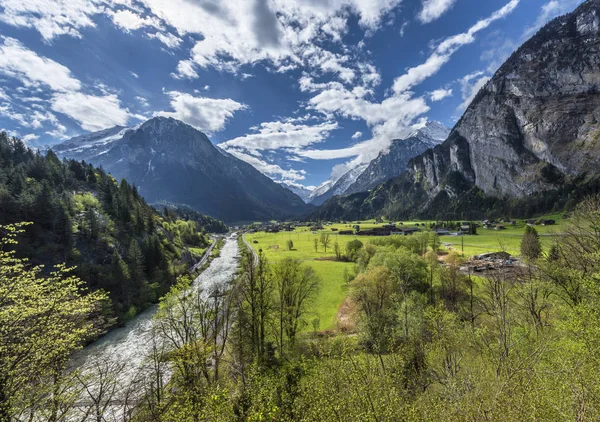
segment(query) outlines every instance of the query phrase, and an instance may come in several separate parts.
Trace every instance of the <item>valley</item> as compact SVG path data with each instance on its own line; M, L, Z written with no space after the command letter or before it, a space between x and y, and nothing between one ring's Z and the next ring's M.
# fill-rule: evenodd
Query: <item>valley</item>
M0 422L251 422L600 421L600 0L489 0L346 0L321 2L299 0L189 1L127 0L25 1L0 0L0 253Z
M297 227L292 231L281 231L277 233L270 233L263 231L257 225L257 232L244 235L248 243L257 253L261 252L271 262L278 262L287 258L301 261L311 266L322 279L321 291L313 306L313 314L319 321L319 331L337 331L339 327L338 313L349 294L349 282L355 268L355 262L345 258L336 260L335 244L337 243L342 255L346 255L348 242L357 240L367 245L381 237L350 234L341 235L339 231L355 230L351 227L358 225L363 232L386 226L389 222L376 223L374 219L373 220L326 224L322 230L313 230L309 227ZM450 252L456 252L466 261L477 255L503 251L507 252L517 260L520 255L520 247L527 222L523 220L514 220L517 225L505 224L498 224L506 228L497 231L494 226L488 229L479 227L476 235L454 236L450 235L440 236L438 242L440 246L439 254L441 259ZM536 225L544 251L548 251L560 236L563 225L563 216L552 215L538 218L533 220L554 220L557 224L546 226ZM419 233L428 236L437 236L431 226L437 223L433 221L402 221L402 227L421 227L423 231ZM320 240L322 235L329 235L329 244L326 252ZM306 332L314 331L313 327L307 323ZM292 249L287 248L290 240L293 244ZM315 240L318 246L315 251Z

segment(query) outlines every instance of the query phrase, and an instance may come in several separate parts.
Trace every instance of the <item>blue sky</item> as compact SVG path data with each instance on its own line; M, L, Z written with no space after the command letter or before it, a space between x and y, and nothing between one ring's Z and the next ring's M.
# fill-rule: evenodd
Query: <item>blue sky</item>
M73 136L118 125L132 126L156 115L173 116L207 133L213 142L277 180L311 187L373 158L429 118L453 127L470 100L511 53L549 19L573 10L583 0L227 0L0 0L0 127L35 147L57 143Z

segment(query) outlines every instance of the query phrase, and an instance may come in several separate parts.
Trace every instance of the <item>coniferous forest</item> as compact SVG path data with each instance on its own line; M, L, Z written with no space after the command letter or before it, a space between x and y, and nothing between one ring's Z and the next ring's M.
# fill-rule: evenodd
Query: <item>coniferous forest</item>
M0 137L0 225L27 222L34 223L18 236L17 255L28 259L32 265L44 265L45 271L51 271L55 263L64 263L69 267L75 267L73 273L85 281L89 290L106 290L111 300L111 316L120 319L131 317L166 293L178 275L184 273L195 258L186 247L206 248L210 242L203 225L210 229L225 230L225 225L215 220L186 210L185 222L174 209L167 209L162 216L145 202L134 187L124 180L119 182L101 169L73 160L61 160L51 151L44 155L31 151L19 140L2 133Z

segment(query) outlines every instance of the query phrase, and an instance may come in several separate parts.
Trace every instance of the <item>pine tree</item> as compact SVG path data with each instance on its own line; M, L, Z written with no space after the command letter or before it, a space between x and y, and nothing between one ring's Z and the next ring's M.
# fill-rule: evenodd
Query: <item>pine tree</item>
M537 231L532 226L527 226L521 242L521 256L525 259L530 260L534 260L540 257L542 253L542 248Z

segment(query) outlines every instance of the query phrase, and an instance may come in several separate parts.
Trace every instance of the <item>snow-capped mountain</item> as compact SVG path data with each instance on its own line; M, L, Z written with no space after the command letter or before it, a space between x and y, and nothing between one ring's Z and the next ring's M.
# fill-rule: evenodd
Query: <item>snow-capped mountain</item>
M316 205L320 205L329 199L334 196L345 194L347 190L367 168L368 164L364 163L352 169L338 178L332 178L322 184L311 194L310 203Z
M303 186L297 186L282 182L281 185L292 192L300 197L305 203L309 203L310 202L309 198L313 190L307 188Z
M336 178L331 178L327 180L315 188L308 197L309 203L313 203L313 200L328 192L339 179L339 177L334 177Z
M450 133L450 129L438 122L433 121L429 121L419 128L410 133L406 138L393 141L388 151L381 152L378 157L371 162L363 173L358 176L356 180L346 191L347 194L359 192L367 191L384 182L398 176L407 170L408 162L413 158L421 154L428 149L433 147L445 141Z
M78 136L52 147L53 151L60 155L68 156L79 161L83 160L88 161L92 157L98 156L109 150L114 142L122 138L125 133L132 128L120 126L116 126L111 128L88 134Z
M53 148L59 156L83 160L102 167L119 179L124 178L138 187L140 192L149 203L166 202L188 205L205 214L230 222L259 221L288 218L301 215L310 208L296 195L261 173L251 165L228 154L213 145L205 134L182 122L171 118L157 117L130 129L117 127L71 139Z
M425 142L429 142L434 146L444 141L449 137L450 129L441 123L436 121L427 121L422 127L415 130L409 135L406 139L414 137L418 137Z

